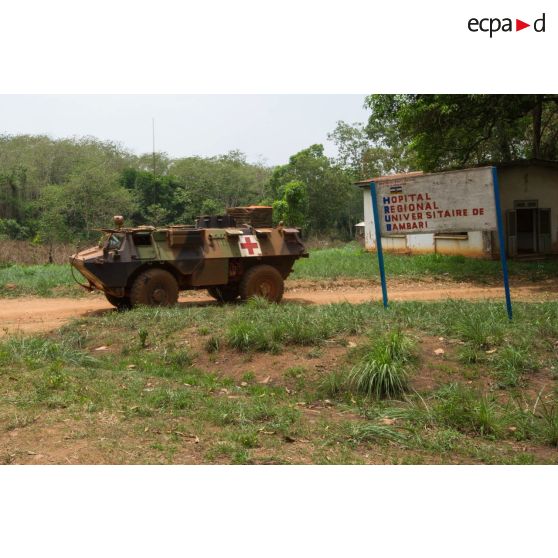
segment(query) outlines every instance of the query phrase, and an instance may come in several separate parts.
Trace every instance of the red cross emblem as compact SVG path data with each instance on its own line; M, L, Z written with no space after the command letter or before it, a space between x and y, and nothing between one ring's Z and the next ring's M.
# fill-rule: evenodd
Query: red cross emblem
M241 251L245 255L253 256L257 256L261 255L261 250L259 244L253 235L245 236L241 237L239 244Z

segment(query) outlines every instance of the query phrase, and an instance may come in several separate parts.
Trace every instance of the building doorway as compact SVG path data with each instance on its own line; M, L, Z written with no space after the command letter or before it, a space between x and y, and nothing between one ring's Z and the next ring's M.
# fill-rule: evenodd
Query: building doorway
M514 202L514 210L507 211L507 246L509 257L533 254L543 254L550 252L551 240L551 230L550 209L542 208L538 208L538 200L520 200Z
M517 230L517 250L518 254L525 254L534 253L537 251L536 238L536 209L528 208L516 208Z

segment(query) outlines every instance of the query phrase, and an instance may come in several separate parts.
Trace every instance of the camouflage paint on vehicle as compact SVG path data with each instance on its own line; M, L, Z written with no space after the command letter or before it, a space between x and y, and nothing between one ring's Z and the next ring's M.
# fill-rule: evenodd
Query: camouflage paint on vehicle
M186 225L158 228L146 226L128 228L120 227L102 230L105 235L99 247L90 248L70 257L70 262L88 281L88 288L103 291L111 302L111 298L124 299L130 295L133 284L141 274L150 269L160 269L168 271L175 278L179 290L231 286L240 288L242 279L248 270L257 265L271 266L277 270L283 280L289 275L296 260L301 257L308 257L298 229L281 226L273 227L254 227L248 224L240 226L213 227L209 228ZM123 221L115 217L115 221L119 224Z

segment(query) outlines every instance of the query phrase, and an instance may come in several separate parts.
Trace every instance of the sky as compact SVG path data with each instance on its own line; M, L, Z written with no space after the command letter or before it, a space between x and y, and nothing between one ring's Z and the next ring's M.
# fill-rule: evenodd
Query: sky
M245 153L250 162L263 162L269 165L285 164L291 155L315 143L323 143L329 156L335 155L335 147L327 141L327 134L334 129L337 121L342 120L350 123L367 121L368 113L363 107L365 94L358 95L0 95L0 134L45 134L55 138L79 136L93 136L103 140L115 141L137 154L152 152L152 119L155 118L155 149L166 153L173 158L191 156L214 156L236 149Z

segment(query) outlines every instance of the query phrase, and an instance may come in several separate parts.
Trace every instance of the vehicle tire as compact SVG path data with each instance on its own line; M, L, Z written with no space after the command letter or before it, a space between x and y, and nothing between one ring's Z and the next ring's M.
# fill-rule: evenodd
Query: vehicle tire
M277 269L269 265L258 265L249 269L244 275L240 283L240 296L243 301L255 296L260 296L272 302L279 302L282 298L284 290L284 282L282 277Z
M232 302L238 298L239 294L239 289L238 285L226 285L224 286L212 286L207 289L209 295L218 301L223 302Z
M155 268L145 271L138 276L133 283L130 292L130 299L132 306L144 305L149 306L171 306L177 303L178 297L178 285L176 280L171 273L162 269Z
M118 297L105 293L105 296L108 302L115 307L120 310L131 309L131 302L129 297Z

